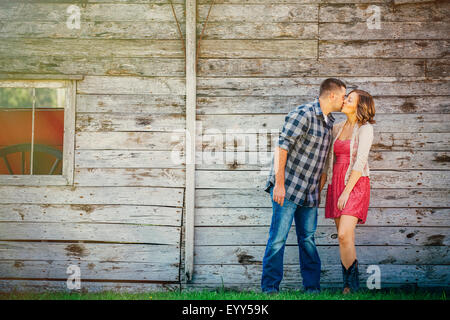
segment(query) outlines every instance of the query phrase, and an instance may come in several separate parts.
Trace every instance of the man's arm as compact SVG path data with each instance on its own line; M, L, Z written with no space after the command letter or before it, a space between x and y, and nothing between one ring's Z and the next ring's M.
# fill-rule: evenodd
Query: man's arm
M293 110L285 118L285 122L278 140L278 145L275 150L274 159L275 180L275 184L273 192L273 199L282 206L283 206L285 195L285 168L287 159L287 155L289 151L295 143L298 143L298 139L305 135L309 128L309 120L306 114L302 111Z
M284 187L285 179L285 168L287 157L288 151L280 147L276 147L274 157L275 184L273 198L276 202L283 206L285 194L285 185Z

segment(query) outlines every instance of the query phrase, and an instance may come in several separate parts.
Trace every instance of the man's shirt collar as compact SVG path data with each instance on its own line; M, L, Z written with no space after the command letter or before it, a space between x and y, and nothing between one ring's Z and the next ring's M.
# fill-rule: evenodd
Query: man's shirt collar
M313 103L314 104L314 108L316 113L316 115L320 116L321 115L324 120L324 115L320 107L320 104L319 99L320 98L316 97ZM331 112L328 114L328 120L332 122L332 123L336 120Z

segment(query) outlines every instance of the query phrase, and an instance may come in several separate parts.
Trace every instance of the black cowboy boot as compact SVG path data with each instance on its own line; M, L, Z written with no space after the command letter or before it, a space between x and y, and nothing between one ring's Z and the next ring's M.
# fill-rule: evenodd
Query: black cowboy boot
M359 277L358 264L358 260L355 259L355 260L352 265L351 265L347 271L348 273L348 283L351 291L354 292L358 291L360 286L359 285Z
M343 293L348 293L350 287L349 280L349 273L348 271L341 262L342 271L343 281Z

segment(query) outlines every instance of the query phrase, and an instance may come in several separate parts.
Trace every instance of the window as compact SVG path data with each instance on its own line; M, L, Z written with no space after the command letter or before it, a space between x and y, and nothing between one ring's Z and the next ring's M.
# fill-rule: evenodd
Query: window
M73 160L75 125L75 93L76 84L74 80L0 80L0 185L69 185L73 184Z

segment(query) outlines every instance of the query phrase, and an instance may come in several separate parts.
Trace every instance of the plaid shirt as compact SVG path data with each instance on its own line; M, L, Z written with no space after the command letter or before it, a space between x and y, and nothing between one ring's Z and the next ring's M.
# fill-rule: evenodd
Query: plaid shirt
M311 207L318 206L319 187L320 177L322 173L332 139L332 129L335 119L330 112L328 116L328 122L325 122L324 115L321 110L318 97L313 102L301 105L289 113L285 118L285 122L278 140L278 146L288 151L285 169L285 198L299 205ZM273 156L269 178L264 189L270 194L270 186L275 184L274 161L274 154Z

